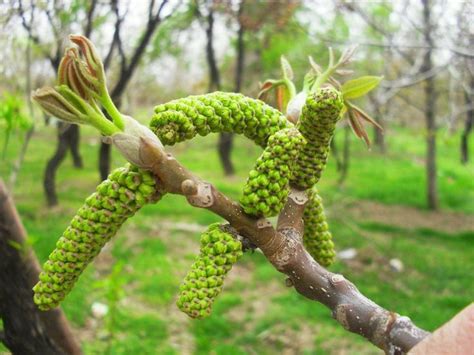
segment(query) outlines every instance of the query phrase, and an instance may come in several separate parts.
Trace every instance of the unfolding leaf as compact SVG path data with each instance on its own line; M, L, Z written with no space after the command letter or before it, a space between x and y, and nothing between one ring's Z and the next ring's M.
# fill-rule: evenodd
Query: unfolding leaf
M343 96L345 100L358 98L365 95L376 87L377 87L380 82L383 78L382 76L364 76L354 79L348 81L343 84L341 89Z
M276 80L270 79L268 80L267 80L263 83L260 84L260 91L258 94L257 98L260 99L264 99L264 98L268 92L269 91L276 86L281 84L281 82L280 80Z
M314 59L310 56L308 57L310 65L314 71L318 74L320 74L322 73L322 69L321 66L316 63Z
M379 129L383 131L383 127L377 122L369 115L357 106L352 104L351 103L351 108L357 112L357 116L373 125Z
M343 69L338 69L335 71L335 75L336 74L343 76L348 76L353 74L354 72L353 70Z
M316 79L317 75L316 71L312 68L311 68L309 72L305 74L303 84L303 91L309 91L311 87L314 83Z
M287 59L283 56L282 55L280 59L281 61L281 68L283 73L283 77L286 79L293 80L294 76L292 68L290 64Z
M354 53L357 48L357 45L356 45L346 49L341 56L339 60L340 65L347 65L351 60Z
M357 111L354 110L350 108L348 109L349 121L350 125L357 137L363 139L368 147L370 148L370 140L364 127L359 116L358 115Z
M277 107L279 111L284 112L286 111L287 106L290 99L290 93L288 87L284 85L276 87L276 95Z

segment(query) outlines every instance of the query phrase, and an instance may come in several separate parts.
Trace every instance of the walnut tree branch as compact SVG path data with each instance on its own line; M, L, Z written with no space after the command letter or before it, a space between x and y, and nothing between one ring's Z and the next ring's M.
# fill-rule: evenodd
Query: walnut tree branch
M189 203L196 207L205 208L222 217L243 236L260 249L268 260L276 269L289 277L289 283L294 286L297 292L310 299L320 302L330 309L334 318L347 330L361 335L389 354L404 354L429 334L429 333L415 326L410 319L384 309L361 294L355 286L341 275L329 272L317 263L305 250L302 240L303 221L302 217L307 197L304 192L292 189L287 203L280 215L276 229L266 218L257 219L244 213L240 205L227 197L210 184L201 180L186 169L172 156L159 147L142 138L140 148L140 156L145 166L151 170L160 182L166 192L185 196Z

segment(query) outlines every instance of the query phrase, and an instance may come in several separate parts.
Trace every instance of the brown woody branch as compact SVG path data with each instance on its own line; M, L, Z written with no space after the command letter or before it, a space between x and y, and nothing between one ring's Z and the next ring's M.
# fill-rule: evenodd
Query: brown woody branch
M34 253L27 243L26 232L19 217L14 204L2 180L0 180L0 313L3 323L3 330L0 335L0 342L4 343L13 354L66 354L77 355L81 354L80 345L74 337L71 329L60 307L46 312L41 311L34 305L32 287L37 283L40 270L39 264Z
M165 192L182 195L195 207L205 208L227 220L234 229L262 251L270 263L279 271L287 275L290 283L299 293L308 298L322 303L330 309L334 318L347 330L361 335L389 354L402 354L407 352L430 333L415 326L410 319L384 309L361 294L355 286L341 275L329 272L317 263L305 250L302 240L303 225L302 216L307 198L305 192L292 189L288 201L280 214L276 228L265 218L258 219L244 213L240 205L227 197L210 184L201 180L183 167L175 158L151 142L143 138L140 150L140 158L144 167L150 169L159 181Z

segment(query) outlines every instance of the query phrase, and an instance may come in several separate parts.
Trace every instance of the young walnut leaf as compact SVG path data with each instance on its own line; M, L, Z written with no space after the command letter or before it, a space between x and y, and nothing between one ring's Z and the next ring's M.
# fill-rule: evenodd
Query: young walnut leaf
M286 79L293 80L294 78L294 74L291 66L287 59L283 56L282 55L280 59L281 63L281 68L283 75L284 78Z
M342 85L341 89L343 96L345 100L355 99L365 95L376 87L377 87L380 82L383 78L382 76L363 76L355 79L349 80Z

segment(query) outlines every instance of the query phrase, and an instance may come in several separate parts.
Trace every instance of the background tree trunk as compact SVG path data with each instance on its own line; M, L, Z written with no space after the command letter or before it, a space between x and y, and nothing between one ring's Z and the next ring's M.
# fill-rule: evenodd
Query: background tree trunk
M474 73L470 79L470 84L468 89L465 93L465 104L470 107L466 113L466 118L464 128L461 135L461 148L460 146L461 154L461 161L463 164L467 164L469 160L469 147L468 142L469 136L472 131L474 123L474 100L473 96L474 90Z
M79 168L83 168L83 163L82 158L79 151L80 137L80 129L78 125L72 125L70 129L70 140L69 145L71 153L73 160L74 167Z
M56 149L52 156L48 161L44 172L43 183L44 190L46 197L48 206L51 207L58 204L55 179L57 172L67 153L70 149L73 160L74 167L79 168L83 168L83 162L79 150L80 138L78 125L72 125L59 122L57 126L57 142ZM57 72L61 58L57 56L49 61L54 71ZM58 47L57 51L59 54L62 50Z
M40 269L37 259L26 241L26 234L12 200L8 193L2 180L0 180L0 314L3 322L3 330L0 334L0 339L13 354L81 354L79 345L73 336L65 316L59 308L46 312L39 311L33 302L33 293L32 288L37 281Z
M219 90L221 90L221 86L220 73L218 68L213 44L214 38L214 12L212 1L209 5L208 11L206 33L206 57L208 65L209 75L209 81L208 92ZM231 154L233 143L233 134L224 132L225 133L220 133L218 141L218 152L220 160L224 170L225 175L229 176L234 174L235 170L231 160Z
M437 210L439 206L437 187L436 145L436 128L435 115L436 95L433 76L429 76L424 82L425 102L425 115L427 135L426 140L427 145L426 158L427 197L427 204L429 209ZM432 38L431 7L430 0L422 0L423 7L424 33L425 42L428 47L425 53L421 70L424 73L428 72L433 69L432 56L433 39Z
M380 126L384 128L384 122L383 118L386 112L382 106L374 95L369 95L369 99L371 103L374 112L373 116L375 120ZM377 127L375 125L373 128L373 145L378 149L380 153L385 154L386 150L386 144L385 139L384 132Z
M79 130L73 128L78 126L62 122L58 122L58 139L56 149L54 154L48 161L44 174L43 185L47 200L47 204L51 207L57 205L58 201L56 189L56 179L55 179L58 168L63 161L69 149L73 150L70 145L74 142L78 143L79 137ZM82 161L79 156L75 156L74 160L79 159L77 162L82 164Z
M352 131L349 125L347 125L344 130L344 140L342 156L340 167L340 175L338 181L339 184L342 185L346 179L348 174L348 171L350 163L350 143Z
M119 109L120 108L121 98L137 67L143 55L157 28L161 22L161 12L168 1L163 0L156 13L157 14L153 14L153 6L149 7L148 21L141 38L129 61L126 58L122 48L122 40L120 36L120 29L123 18L120 18L118 11L118 2L114 0L111 5L117 17L117 21L115 26L114 41L111 45L111 53L116 41L121 62L120 76L111 93L111 99ZM110 172L111 160L111 150L110 145L101 142L99 153L99 171L101 180L105 180ZM107 58L103 65L109 66Z
M244 36L245 32L245 28L241 21L241 18L244 6L245 0L241 0L237 16L239 27L237 38L237 58L235 74L235 81L234 92L241 92L244 68L245 54ZM231 159L231 151L232 153L234 135L231 133L221 133L219 137L218 148L220 159L226 176L232 176L235 172ZM212 39L211 41L211 49L212 47Z

